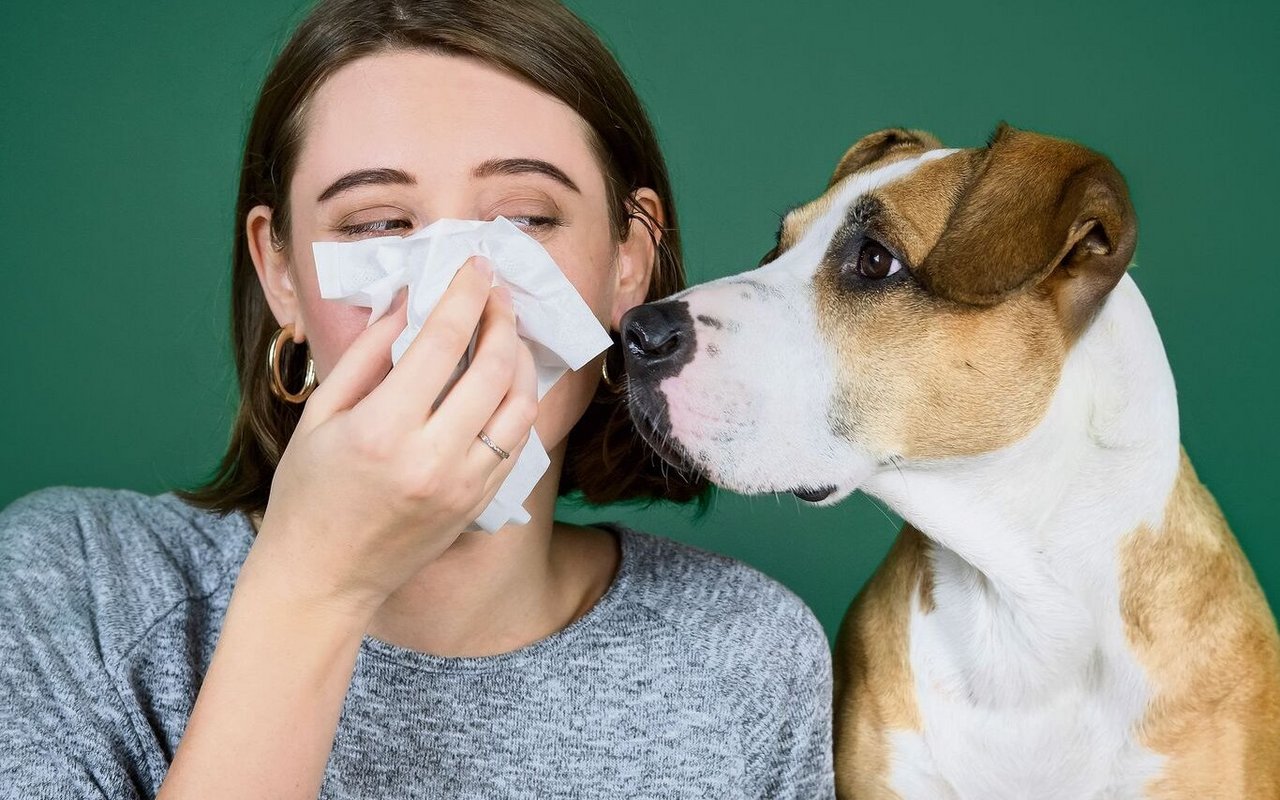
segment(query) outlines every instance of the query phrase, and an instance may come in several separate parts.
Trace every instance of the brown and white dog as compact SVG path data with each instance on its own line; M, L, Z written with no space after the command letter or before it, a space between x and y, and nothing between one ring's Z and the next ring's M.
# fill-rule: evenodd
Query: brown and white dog
M632 416L663 457L741 493L786 492L826 506L860 489L888 503L907 523L889 554L846 615L836 650L835 758L839 794L846 798L1071 798L1280 798L1280 636L1259 586L1214 500L1198 480L1180 444L1174 382L1151 314L1128 270L1137 227L1125 182L1108 159L1079 145L1001 125L985 148L946 150L929 134L895 129L868 135L846 153L822 196L784 216L775 249L758 269L702 285L630 312L623 328Z

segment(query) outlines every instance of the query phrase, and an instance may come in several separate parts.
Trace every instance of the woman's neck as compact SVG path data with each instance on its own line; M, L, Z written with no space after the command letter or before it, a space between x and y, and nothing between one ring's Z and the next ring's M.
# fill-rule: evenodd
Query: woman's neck
M390 644L443 656L484 656L513 651L560 630L591 608L612 582L619 560L618 545L611 533L554 522L554 514L565 448L563 444L550 454L551 466L524 505L532 520L523 526L507 526L493 535L482 531L464 532L450 548L394 592L375 614L366 632Z

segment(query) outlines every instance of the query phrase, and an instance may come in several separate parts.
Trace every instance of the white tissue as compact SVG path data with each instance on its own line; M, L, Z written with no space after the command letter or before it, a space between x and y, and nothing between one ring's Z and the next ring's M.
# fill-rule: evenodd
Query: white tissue
M385 314L399 288L408 287L407 325L392 346L392 362L397 363L456 273L471 255L483 255L493 263L495 284L510 287L518 333L529 345L536 365L539 400L566 371L579 369L611 344L610 336L541 244L501 216L492 222L442 219L407 237L387 236L348 242L314 242L312 246L322 297L372 309L369 325ZM531 518L522 505L550 465L549 458L534 431L492 501L474 523L490 533L509 523L524 524Z

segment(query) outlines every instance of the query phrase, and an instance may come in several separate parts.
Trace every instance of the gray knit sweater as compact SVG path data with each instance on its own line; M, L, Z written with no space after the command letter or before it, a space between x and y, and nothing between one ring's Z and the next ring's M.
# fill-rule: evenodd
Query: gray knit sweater
M517 651L491 657L446 659L364 637L321 789L323 798L832 798L830 653L822 629L806 606L785 588L744 564L654 536L616 527L623 559L613 584L589 612L563 630ZM252 543L253 529L243 513L219 518L165 494L153 497L127 491L59 487L28 494L0 513L0 799L154 797L175 751L213 651L236 575Z

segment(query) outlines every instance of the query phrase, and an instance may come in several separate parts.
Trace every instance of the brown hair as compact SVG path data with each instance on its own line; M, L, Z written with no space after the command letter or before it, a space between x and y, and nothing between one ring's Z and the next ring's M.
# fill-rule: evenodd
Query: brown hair
M196 506L223 513L265 511L273 473L302 413L302 405L283 402L272 394L264 356L277 326L263 295L249 251L245 227L247 213L259 203L273 208L271 231L276 242L286 242L289 225L288 189L295 166L308 100L330 74L357 58L393 49L419 49L474 58L521 78L575 110L588 125L607 186L610 218L616 239L628 236L631 218L640 216L652 234L658 223L630 200L634 190L647 186L659 196L666 213L647 299L653 300L681 290L685 283L675 210L666 167L646 112L615 59L587 26L555 0L322 0L306 17L277 58L262 87L246 140L237 202L232 270L232 329L241 400L227 450L215 475L203 487L176 493ZM560 484L561 496L578 490L589 503L663 499L681 502L708 497L705 479L668 470L637 434L627 411L624 392L611 389L602 382L592 403L569 435L567 456ZM303 347L287 350L281 370L288 385L297 386L307 358ZM610 376L621 375L621 359L610 358Z

